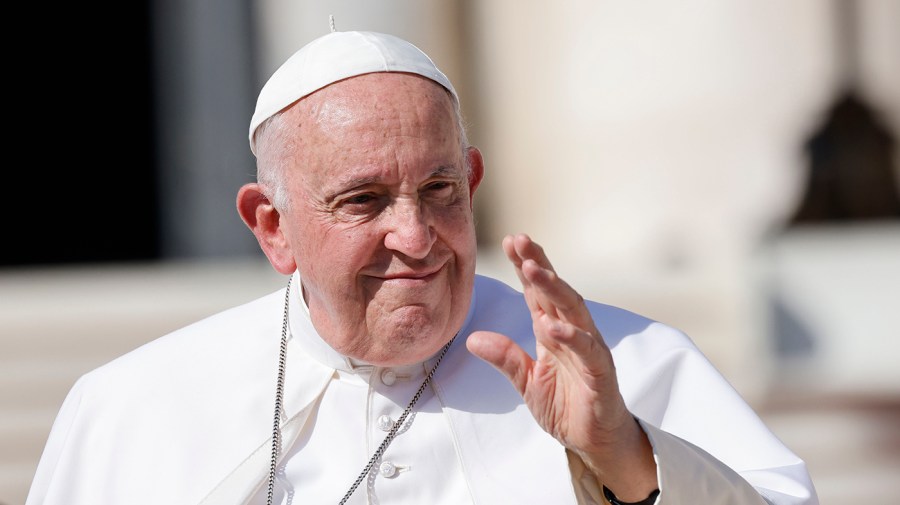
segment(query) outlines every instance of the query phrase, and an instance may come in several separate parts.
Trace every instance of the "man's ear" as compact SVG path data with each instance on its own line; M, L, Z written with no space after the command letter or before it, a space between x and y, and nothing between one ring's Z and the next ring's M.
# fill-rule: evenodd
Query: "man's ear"
M470 202L470 208L474 203L474 195L475 191L482 181L484 174L484 164L482 155L479 149L475 147L469 147L466 151L467 160L469 171L468 178Z
M248 183L241 187L237 195L237 209L242 219L255 236L261 248L275 270L284 275L291 275L296 269L296 264L288 241L283 231L280 213L265 195L258 183Z

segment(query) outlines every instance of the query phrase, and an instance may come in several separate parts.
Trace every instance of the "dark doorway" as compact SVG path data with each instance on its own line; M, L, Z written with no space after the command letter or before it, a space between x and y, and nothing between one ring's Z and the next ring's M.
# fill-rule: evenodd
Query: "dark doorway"
M0 252L0 266L19 266L157 259L159 251L158 200L156 180L150 8L148 0L138 0L113 7L79 3L38 7L25 19L39 20L28 31L35 30L44 43L18 49L16 70L7 67L6 75L18 75L15 95L8 97L9 112L18 111L13 118L7 115L8 125L15 129L11 149L17 153L15 167L8 167L6 189L0 201L5 235Z

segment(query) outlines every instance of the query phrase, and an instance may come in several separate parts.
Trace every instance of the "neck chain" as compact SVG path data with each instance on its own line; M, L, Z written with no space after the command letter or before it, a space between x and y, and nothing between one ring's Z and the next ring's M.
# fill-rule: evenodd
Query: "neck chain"
M277 463L281 445L281 439L280 420L283 413L283 404L287 346L289 303L292 276L287 281L279 355L271 454L270 466L268 480L267 505L273 505L274 487L277 470ZM429 372L402 414L394 423L391 429L381 444L376 450L360 474L340 501L338 505L344 505L375 464L379 460L418 401L456 337L455 335L443 347L437 356L434 366Z

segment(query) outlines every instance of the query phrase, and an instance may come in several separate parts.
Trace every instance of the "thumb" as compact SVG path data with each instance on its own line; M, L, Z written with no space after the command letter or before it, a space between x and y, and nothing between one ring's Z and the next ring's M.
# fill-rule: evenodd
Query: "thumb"
M520 394L524 394L528 379L528 373L533 365L533 361L530 355L508 337L499 333L487 331L475 331L466 339L466 347L474 355L490 364L504 375L510 381Z

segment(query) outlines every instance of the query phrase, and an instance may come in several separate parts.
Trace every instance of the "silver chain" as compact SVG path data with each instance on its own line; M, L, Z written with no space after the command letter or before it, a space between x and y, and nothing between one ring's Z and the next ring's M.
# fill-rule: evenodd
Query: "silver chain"
M444 346L438 356L434 366L427 375L401 416L394 423L384 440L372 456L363 470L339 503L339 505L344 505L365 477L371 470L374 465L381 457L396 435L399 429L402 425L423 393L425 388L431 380L441 362L442 359L449 349L456 337L456 334Z
M274 488L277 466L277 462L280 449L281 441L280 419L283 411L283 403L285 376L287 345L287 338L289 305L291 282L293 277L291 276L287 282L283 315L283 320L279 354L273 429L272 438L272 444L270 466L268 480L267 501L267 505L273 505Z
M268 480L267 505L273 505L274 488L281 442L280 420L282 415L286 364L288 321L290 289L292 277L287 282L278 366L274 420L272 439L271 459ZM381 444L376 450L361 473L341 500L338 505L344 505L375 464L381 457L398 432L433 377L444 356L448 351L455 339L455 334L443 347L438 355L434 365L401 415L394 424Z

